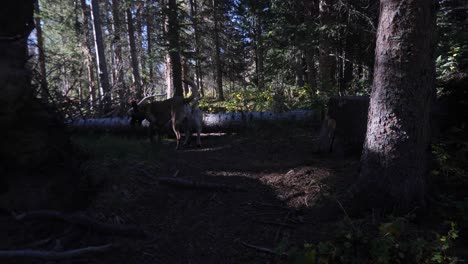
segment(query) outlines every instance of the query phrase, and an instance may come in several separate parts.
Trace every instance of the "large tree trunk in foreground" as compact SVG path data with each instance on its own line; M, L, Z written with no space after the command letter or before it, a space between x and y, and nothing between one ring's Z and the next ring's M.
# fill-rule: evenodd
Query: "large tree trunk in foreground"
M377 37L374 79L369 111L369 117L367 131L362 158L362 169L357 185L358 196L367 208L379 208L388 211L394 210L404 212L423 205L426 191L426 175L428 171L429 141L430 137L429 116L431 97L435 83L434 52L435 16L435 2L424 0L381 0L380 8L381 12Z
M77 161L72 153L71 145L65 131L63 121L49 108L35 98L31 80L30 71L25 67L28 59L27 39L34 25L33 20L33 8L34 0L6 1L0 10L0 65L0 123L4 129L0 129L0 195L0 208L16 209L58 207L68 202L73 204L73 189L77 186L72 163ZM67 173L63 174L63 168L67 169Z

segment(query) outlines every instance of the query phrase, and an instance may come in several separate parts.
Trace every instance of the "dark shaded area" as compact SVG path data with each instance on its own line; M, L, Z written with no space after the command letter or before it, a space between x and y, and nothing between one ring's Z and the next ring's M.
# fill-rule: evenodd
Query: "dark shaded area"
M369 103L369 96L334 96L336 97L331 97L327 105L328 107L328 117L336 121L335 137L332 149L333 152L343 152L349 154L353 154L360 155L366 134L367 123Z

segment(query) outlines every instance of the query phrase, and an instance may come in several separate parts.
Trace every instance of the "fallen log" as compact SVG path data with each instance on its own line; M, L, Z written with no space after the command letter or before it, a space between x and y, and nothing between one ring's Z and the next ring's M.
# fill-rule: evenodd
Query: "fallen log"
M249 125L256 124L274 124L279 122L294 123L304 123L319 122L320 118L318 111L310 110L299 110L295 111L285 112L280 113L270 112L241 112L219 113L207 113L203 114L203 132L228 131L235 131L244 128ZM126 117L113 117L111 118L95 118L77 119L66 121L69 128L76 130L113 131L124 130L129 130L133 128L130 125L130 118ZM168 123L166 131L171 131L169 124ZM145 121L143 125L147 124Z
M160 177L159 180L159 184L182 188L202 189L204 190L227 191L237 191L241 192L246 190L242 188L241 187L215 183L199 182L187 179L178 178L172 177Z
M14 216L15 220L19 221L36 220L57 220L69 223L80 227L89 229L96 232L104 234L124 236L144 238L147 238L148 236L145 231L138 227L129 225L125 225L105 223L100 222L96 220L83 215L79 214L66 215L62 213L57 211L45 210L40 210L36 211L33 211L20 214Z
M100 246L93 246L71 250L63 251L53 251L33 250L29 249L19 250L0 250L0 258L37 258L45 260L59 260L75 258L84 257L88 257L92 255L106 252L115 247L111 244L108 244Z

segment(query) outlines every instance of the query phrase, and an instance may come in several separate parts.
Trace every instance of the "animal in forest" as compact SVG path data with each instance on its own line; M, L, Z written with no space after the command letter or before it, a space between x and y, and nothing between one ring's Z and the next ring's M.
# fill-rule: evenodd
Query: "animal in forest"
M137 125L141 125L144 119L145 120L146 118L145 113L141 111L140 110L136 101L132 101L131 103L132 109L131 107L131 111L128 112L130 116L130 124L133 128L134 127Z
M201 125L202 113L196 104L190 104L194 99L198 97L198 88L193 81L187 80L183 80L192 87L192 94L187 99L182 96L176 96L162 101L148 102L144 103L145 99L141 100L139 104L132 104L134 114L135 113L143 113L145 119L149 121L148 136L152 142L154 134L156 133L158 137L158 142L160 142L160 134L165 125L170 121L172 122L172 128L175 134L177 142L176 149L179 149L180 145L181 134L180 133L181 129L185 129L186 140L184 144L188 143L189 132L190 124L195 125L198 136L197 144L201 146L199 134L201 131Z
M200 134L202 130L203 112L198 106L198 97L190 104L186 104L182 107L176 110L171 117L172 125L173 130L176 135L177 141L177 148L179 147L180 135L180 131L184 130L185 139L183 145L187 145L191 138L192 133L191 132L193 129L197 134L197 147L201 147Z

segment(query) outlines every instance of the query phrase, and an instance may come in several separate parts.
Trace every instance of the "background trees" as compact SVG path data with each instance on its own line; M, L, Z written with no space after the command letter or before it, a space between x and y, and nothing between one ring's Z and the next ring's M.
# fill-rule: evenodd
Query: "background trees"
M151 94L180 93L179 80L189 75L195 78L202 94L220 101L227 99L229 103L241 96L245 106L256 98L271 98L270 106L274 100L293 102L312 101L324 95L351 94L362 94L368 91L372 61L373 43L377 13L377 8L373 1L360 0L335 3L323 1L229 0L106 1L38 0L36 18L39 24L37 40L40 69L37 80L48 86L52 99L63 105L70 115L76 115L79 107L82 115L104 115L122 106L132 98L138 99ZM276 110L298 107L291 103Z

